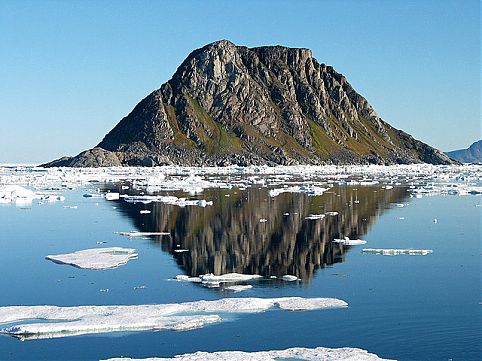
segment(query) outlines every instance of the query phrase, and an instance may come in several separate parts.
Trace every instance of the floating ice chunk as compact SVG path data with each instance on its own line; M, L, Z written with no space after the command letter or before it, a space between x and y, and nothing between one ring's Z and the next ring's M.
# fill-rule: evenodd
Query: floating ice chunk
M311 214L308 216L304 218L307 220L320 220L326 217L325 216L324 214Z
M27 204L31 203L34 198L39 198L32 190L16 185L5 185L0 187L0 203L10 203L23 204Z
M368 253L386 255L403 255L401 254L410 255L427 255L433 253L433 250L419 249L379 249L367 248L362 250L363 253Z
M316 196L321 195L326 191L329 189L315 186L308 187L306 186L293 186L291 187L286 187L282 188L272 189L268 192L270 197L275 197L283 193L304 193L310 196Z
M268 221L269 220L263 218L259 220L260 223L264 223Z
M176 280L184 282L202 283L202 279L199 277L192 277L185 275L177 275L175 278Z
M133 203L140 203L147 204L153 202L158 202L178 206L182 207L189 206L196 206L205 207L213 204L213 201L199 200L188 200L185 198L180 198L173 196L160 196L143 195L139 196L127 196L123 197L126 202Z
M350 239L347 237L342 238L344 239L334 239L333 242L336 243L342 244L348 246L362 245L367 243L367 241L358 239Z
M235 293L247 290L252 288L254 286L250 285L235 285L231 286L225 287L222 289L229 291L235 292Z
M335 211L328 211L330 212L326 212L325 215L330 216L337 216L339 213Z
M297 276L291 275L285 275L283 276L282 277L282 278L284 281L291 282L297 281L299 278Z
M142 232L133 231L129 232L114 232L114 234L117 234L122 236L135 237L155 236L170 236L170 232Z
M56 263L72 265L79 268L101 270L116 268L127 263L129 260L137 258L138 254L136 253L136 249L117 247L110 247L108 248L102 248L88 249L66 254L52 255L45 256L45 258Z
M175 277L177 281L200 283L207 287L220 287L220 283L228 283L247 282L255 280L262 278L262 276L258 275L243 274L235 273L229 273L221 275L207 274L201 275L197 277L191 277L184 275L178 275Z
M70 209L78 209L78 206L74 205L75 206L70 205L66 205L64 206L63 207L63 208Z
M180 253L189 252L189 250L187 249L175 249L174 252L176 253Z
M149 214L152 212L149 210L140 210L140 212L138 213L143 214Z
M116 192L110 192L105 194L105 199L110 201L115 200L119 200L120 198L120 194Z
M433 221L433 223L438 223L438 222L437 218L434 218Z
M307 348L297 347L284 350L261 351L255 352L231 351L205 352L201 351L190 354L177 355L172 358L154 358L142 359L120 358L113 358L100 361L196 361L271 361L284 360L315 361L395 361L393 360L383 359L365 350L354 348L326 348L322 347L312 348Z
M207 274L200 276L203 282L213 282L226 283L241 282L245 282L254 280L262 278L262 276L258 275L254 275L234 273L229 273L227 274L219 275Z
M134 305L130 306L79 306L69 307L47 306L10 306L0 307L0 324L22 323L0 329L0 334L5 334L24 339L38 339L107 332L145 330L175 330L179 331L202 327L207 324L222 321L224 316L214 314L261 312L276 308L289 311L305 311L319 309L344 308L348 306L346 302L333 298L314 298L287 297L283 298L225 298L213 301L200 301L172 304ZM27 320L42 320L42 323L23 323Z

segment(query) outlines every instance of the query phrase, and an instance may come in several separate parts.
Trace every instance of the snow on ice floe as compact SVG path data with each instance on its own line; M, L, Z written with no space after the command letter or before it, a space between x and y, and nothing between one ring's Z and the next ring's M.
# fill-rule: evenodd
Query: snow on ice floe
M220 351L211 353L200 351L190 354L177 355L172 358L159 358L153 357L145 359L119 358L113 358L100 361L196 361L277 361L286 360L313 361L396 361L381 358L374 354L362 349L352 348L327 348L323 347L311 348L295 347L290 349L252 352L234 351Z
M195 277L191 277L186 275L176 275L175 279L182 282L188 282L199 283L207 287L219 287L223 283L230 283L247 282L260 279L263 277L259 275L254 275L234 273L227 273L229 274L218 275L210 274L206 274Z
M225 320L230 314L255 313L276 309L287 311L304 311L339 308L344 308L349 305L343 300L332 298L317 298L286 297L282 298L224 298L212 301L198 301L170 304L130 305L126 306L76 306L70 307L48 306L6 306L0 307L0 324L8 325L0 330L0 334L10 335L23 339L38 339L62 337L85 334L125 331L158 330L174 330L178 331L189 330ZM32 323L27 321L38 321Z
M117 234L122 236L133 237L138 237L157 236L170 236L170 232L142 232L134 231L131 231L127 232L114 232L114 234Z
M342 238L344 239L334 239L333 242L336 243L342 244L348 246L362 245L367 243L367 241L358 239L350 239L347 237Z
M71 265L76 267L85 269L102 270L116 268L127 263L130 259L136 259L138 255L136 249L117 247L109 247L107 248L98 248L82 250L67 254L49 255L44 258L48 259L56 263Z
M427 255L433 253L433 250L423 249L382 249L366 248L361 251L364 253L378 254L385 255L393 256L396 255Z
M33 200L37 200L41 203L48 202L48 203L57 202L62 202L66 199L64 196L47 192L35 192L30 189L17 185L0 185L0 204L9 204L22 205L31 204Z

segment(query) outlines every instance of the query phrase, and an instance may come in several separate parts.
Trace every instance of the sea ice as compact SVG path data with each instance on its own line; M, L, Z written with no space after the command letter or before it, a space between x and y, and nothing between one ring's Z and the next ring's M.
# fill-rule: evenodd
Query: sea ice
M114 232L114 234L117 234L122 236L135 237L154 236L170 236L170 233L168 232L142 232L132 231L130 232Z
M325 214L311 214L304 218L307 220L320 220L324 218L325 218Z
M98 248L82 250L67 254L51 255L46 256L45 258L56 263L71 265L80 268L87 269L102 270L116 268L127 263L129 260L137 258L138 254L136 253L136 249L117 247L111 247L107 248Z
M175 280L187 282L201 283L207 287L219 287L221 283L228 283L247 282L263 278L259 275L254 275L234 273L229 273L221 275L207 274L201 275L197 277L191 277L184 275L177 275Z
M282 277L282 278L284 281L291 282L297 281L299 278L297 276L291 275L285 275L283 276Z
M317 298L285 297L283 298L225 298L213 301L198 301L170 304L131 305L127 306L74 306L70 307L48 306L8 306L0 307L0 324L17 324L0 329L0 333L17 337L23 339L37 339L63 337L75 335L122 331L149 330L175 330L180 331L198 328L211 323L223 321L226 313L250 313L261 312L276 308L287 311L303 311L323 309L344 308L348 306L345 301L333 298ZM29 323L24 321L40 320L43 322Z
M379 249L367 248L362 250L363 253L368 253L386 255L391 255L389 256L398 255L403 255L401 254L410 255L427 255L434 252L432 251L434 250L418 249Z
M172 358L149 358L143 359L121 358L113 358L100 361L275 361L288 360L311 361L396 361L394 360L384 359L363 349L351 348L327 348L323 347L311 348L296 347L283 350L276 350L252 352L234 351L220 351L211 353L200 351L190 354L177 355Z
M347 237L342 238L344 239L334 239L333 242L336 243L342 244L348 246L362 245L367 243L367 241L358 239L350 239Z

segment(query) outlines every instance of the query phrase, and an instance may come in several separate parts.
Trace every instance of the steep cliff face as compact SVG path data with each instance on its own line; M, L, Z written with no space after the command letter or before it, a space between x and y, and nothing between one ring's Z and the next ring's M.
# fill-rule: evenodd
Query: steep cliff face
M160 165L164 164L201 165L255 164L392 163L427 162L437 164L447 164L451 162L447 156L384 122L365 99L353 89L344 76L338 73L331 67L317 62L308 49L275 46L252 48L237 46L225 39L208 45L191 53L178 69L170 80L144 99L104 137L97 147L76 157L54 161L49 165L88 166L104 166L111 162L126 165Z

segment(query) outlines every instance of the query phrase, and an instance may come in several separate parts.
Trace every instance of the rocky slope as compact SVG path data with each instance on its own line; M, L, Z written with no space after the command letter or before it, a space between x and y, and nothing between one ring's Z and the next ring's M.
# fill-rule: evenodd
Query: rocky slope
M446 154L451 158L461 162L468 163L482 163L482 140L478 141L473 143L469 148L447 152Z
M64 157L46 166L89 166L142 165L149 166L169 164L191 165L308 164L336 163L341 164L364 163L412 163L423 162L446 165L452 161L443 153L394 128L379 118L366 99L356 92L342 74L336 72L332 67L317 62L309 49L274 46L248 48L223 40L193 51L181 65L170 80L145 98L105 136L97 146L74 157Z

